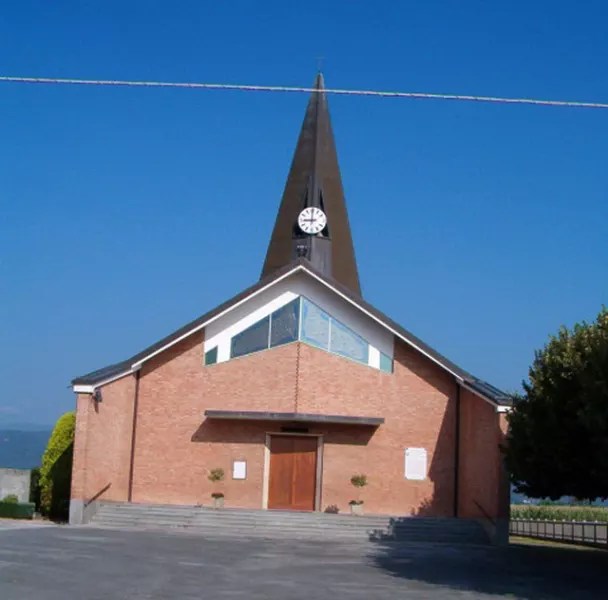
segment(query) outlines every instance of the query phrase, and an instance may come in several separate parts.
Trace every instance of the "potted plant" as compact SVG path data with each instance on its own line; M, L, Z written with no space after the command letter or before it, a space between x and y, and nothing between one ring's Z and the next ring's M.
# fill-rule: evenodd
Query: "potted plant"
M211 469L208 478L212 483L216 484L216 483L224 480L225 474L222 468ZM213 501L213 508L222 508L224 505L224 493L220 491L216 491L211 494Z
M351 477L351 483L357 490L357 499L351 500L350 502L351 514L356 515L363 515L363 500L360 499L360 490L368 484L367 476L363 474L356 474Z

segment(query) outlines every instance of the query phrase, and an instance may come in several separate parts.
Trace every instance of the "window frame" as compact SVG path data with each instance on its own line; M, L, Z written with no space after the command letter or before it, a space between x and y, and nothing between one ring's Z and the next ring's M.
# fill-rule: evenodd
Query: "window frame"
M374 348L367 339L315 303L306 296L301 294L287 302L229 338L229 356L227 360L234 360L271 349L281 347L296 342L300 342L328 353L374 369L391 375L394 371L394 359L376 348L380 356L378 366L370 364L370 348ZM286 310L290 305L295 305L294 313L296 319L295 338L272 344L273 326L274 315ZM327 319L327 346L317 343L313 338L305 337L305 313L306 307L305 303L317 310L323 319ZM242 336L257 327L261 326L266 321L268 329L265 346L240 354L234 354L235 341L238 343ZM364 344L364 361L347 353L332 348L332 333L339 330ZM218 345L204 353L204 366L211 366L218 363Z

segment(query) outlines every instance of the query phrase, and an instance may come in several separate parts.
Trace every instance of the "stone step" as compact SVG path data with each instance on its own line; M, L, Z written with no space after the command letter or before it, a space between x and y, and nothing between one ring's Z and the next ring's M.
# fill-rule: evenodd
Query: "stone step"
M313 530L346 531L387 532L394 532L431 533L436 531L459 534L479 530L475 527L470 527L437 529L413 527L403 525L395 527L370 527L362 524L334 525L323 526L318 524L303 525L288 521L276 522L262 522L244 521L224 522L212 519L200 519L195 516L188 519L176 519L164 517L155 517L147 515L142 515L130 517L126 516L101 514L95 517L96 522L102 522L112 521L124 523L136 522L157 523L163 523L220 527L254 527L276 529L281 529L286 527L303 528Z
M307 520L293 519L283 516L275 518L271 517L263 517L241 516L237 515L229 516L223 515L221 510L204 513L195 511L188 513L172 513L157 511L134 512L118 511L107 511L102 509L98 511L97 515L119 516L127 518L136 518L142 514L151 517L161 518L184 519L196 518L201 521L206 520L210 520L214 522L229 523L241 522L246 523L275 524L273 523L298 523L305 526L318 527L326 527L330 526L347 527L352 526L385 527L389 525L388 519L374 521L365 519L358 517L349 517L340 521L329 520L325 521L314 519Z
M485 533L476 521L373 515L354 516L347 514L332 514L303 512L242 510L230 508L218 509L195 506L147 505L108 503L102 503L92 522L96 526L142 529L163 529L216 537L227 537L236 539L255 538L304 540L340 540L350 543L367 543L374 541L453 543L465 543L484 544L487 540Z
M296 526L316 529L347 530L351 529L373 531L377 530L384 531L406 531L429 532L437 531L446 532L452 532L478 531L477 524L448 525L441 527L404 522L398 522L394 524L382 523L371 523L359 522L355 516L349 522L337 523L322 523L318 522L300 523L294 520L285 519L277 520L233 519L228 520L211 516L194 514L186 516L160 515L150 514L134 514L130 515L101 512L94 518L98 521L103 520L117 520L124 522L143 520L152 522L196 523L202 525L209 525L225 527L238 526L252 526L278 528L289 526Z
M349 518L353 516L348 513L341 513L337 514L302 511L302 512L278 510L249 510L230 508L215 509L209 506L175 506L131 504L105 503L100 505L100 510L108 510L125 512L156 511L161 511L174 513L193 512L205 512L227 516L248 516L257 517L262 516L272 518L279 517L283 515L293 519L304 519L308 520L312 519L327 520L335 519L340 520ZM359 517L373 520L386 521L392 517L388 515L365 514ZM433 521L436 519L431 519L417 518L417 520L424 521Z
M478 527L474 525L452 526L441 528L426 526L421 526L405 523L399 523L392 526L385 524L380 525L376 524L372 525L354 522L339 524L333 524L312 523L304 524L286 519L279 521L258 521L247 519L239 520L235 519L228 521L205 516L192 515L186 518L155 515L121 515L102 513L95 517L96 522L114 521L124 523L136 522L155 523L163 523L181 525L193 525L215 527L254 527L274 529L282 529L288 527L299 527L313 530L346 531L353 530L358 531L362 530L369 533L398 533L407 532L425 534L432 534L436 532L444 534L453 533L457 535L466 533L470 531L474 532L478 531Z
M242 524L226 525L211 521L199 522L194 519L190 521L180 520L153 519L142 517L135 519L112 517L97 518L93 521L97 524L132 525L153 526L157 525L179 527L187 527L201 529L213 529L231 531L271 531L275 532L298 531L321 533L368 536L372 534L401 537L416 536L426 536L429 531L401 529L392 530L386 529L370 529L363 527L341 528L337 527L325 528L315 528L303 527L292 524L271 525L267 524L260 525ZM457 537L461 536L470 537L479 537L480 530L468 529L445 531L441 532L443 536Z
M321 513L292 513L284 511L261 511L253 512L230 509L216 509L197 507L166 509L162 507L139 505L104 505L99 509L98 514L115 514L135 516L140 514L189 518L196 515L199 519L208 518L225 522L237 520L242 521L273 522L301 522L311 525L318 524L323 527L334 523L343 526L354 525L358 526L362 525L383 527L391 525L398 527L403 526L412 527L445 529L451 527L460 528L473 525L477 526L477 522L447 518L441 519L434 519L414 517L394 517L339 515L328 515Z
M156 526L193 527L200 529L233 530L256 530L280 533L289 530L307 531L317 533L325 533L333 535L360 535L382 539L388 537L404 538L409 536L428 537L440 536L445 537L478 537L482 535L474 530L466 530L432 531L407 529L351 528L322 528L300 527L288 524L283 524L275 526L244 524L224 525L211 522L183 521L152 519L120 519L104 518L94 520L99 524Z
M310 539L356 541L366 542L371 541L433 541L465 543L486 543L484 535L468 534L446 534L431 536L416 533L404 534L387 534L377 537L362 531L345 532L337 531L312 531L299 528L281 529L274 530L266 528L225 528L168 523L149 523L95 522L97 526L108 527L152 529L161 529L177 531L182 531L216 537L230 536L238 538L261 537L272 539Z
M334 535L361 535L379 539L383 539L388 537L403 538L414 536L421 537L433 537L437 536L446 537L483 537L480 533L471 530L430 532L421 530L396 530L357 528L342 529L338 528L307 528L285 525L275 527L244 525L224 526L212 523L202 523L194 521L189 522L185 521L148 520L144 519L134 520L106 519L96 519L96 523L128 526L132 525L182 527L191 527L200 529L231 530L239 531L252 530L266 531L280 533L286 531L304 531Z
M403 537L389 537L377 539L362 535L335 535L321 532L315 533L302 530L278 532L248 529L238 530L225 530L210 528L201 528L151 525L147 526L95 524L100 527L116 527L122 529L162 530L199 535L207 538L220 539L224 538L239 540L254 538L255 539L275 539L300 541L326 541L365 544L377 542L385 543L408 543L412 542L421 543L475 544L480 545L488 544L486 538L482 536L437 536L433 537L418 535Z
M315 512L309 511L296 511L272 509L265 510L257 509L244 509L229 507L224 507L219 510L207 505L167 505L124 503L112 503L106 502L99 505L100 509L108 509L124 511L157 510L164 510L174 512L186 512L194 510L208 512L220 512L225 515L246 515L251 516L268 515L272 516L285 515L291 518L342 519L351 517L350 513L346 511L338 513ZM364 513L361 517L380 520L386 520L392 518L411 518L421 522L427 522L446 521L455 520L448 517L444 518L422 517L411 517L371 513Z

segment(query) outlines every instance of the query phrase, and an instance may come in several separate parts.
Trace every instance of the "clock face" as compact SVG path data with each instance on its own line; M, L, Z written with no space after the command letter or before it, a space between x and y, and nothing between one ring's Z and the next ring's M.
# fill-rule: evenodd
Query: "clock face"
M308 207L303 209L298 218L298 225L303 232L312 235L320 233L325 227L327 223L327 219L325 213L320 208L314 207Z

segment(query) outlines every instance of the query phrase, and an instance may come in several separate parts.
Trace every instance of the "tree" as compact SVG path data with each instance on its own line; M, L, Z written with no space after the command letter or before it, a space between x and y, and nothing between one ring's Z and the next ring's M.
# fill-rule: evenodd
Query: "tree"
M40 472L41 512L52 519L67 519L69 510L74 435L75 429L75 412L72 411L64 414L58 419L42 458L42 464Z
M562 327L556 336L552 336L543 349L535 353L535 359L529 371L529 381L523 383L524 393L516 398L512 412L508 415L509 429L505 451L506 463L517 492L523 493L531 497L556 499L562 496L572 496L582 499L608 498L608 311L604 307L595 321L589 324L585 322L575 325L572 330Z

